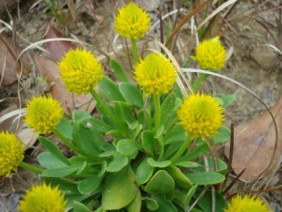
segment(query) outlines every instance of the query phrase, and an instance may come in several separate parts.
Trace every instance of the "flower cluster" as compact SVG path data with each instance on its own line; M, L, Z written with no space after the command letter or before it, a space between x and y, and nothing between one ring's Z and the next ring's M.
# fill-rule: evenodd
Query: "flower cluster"
M77 49L75 50L70 50L58 64L60 69L61 77L65 85L69 91L79 94L79 95L83 93L87 94L92 91L93 91L98 82L103 78L104 72L103 68L96 57L90 52L84 49L82 50Z
M203 41L197 46L196 51L196 55L193 57L201 67L203 69L214 71L217 71L224 67L226 58L226 51L219 38L220 37L216 37L214 38L209 40L205 40Z
M271 210L269 209L264 201L256 196L252 196L246 195L242 196L240 195L236 195L236 196L232 198L232 200L228 206L228 208L223 211L226 212L271 212Z
M145 34L150 27L150 20L151 20L148 14L141 8L137 5L132 2L127 5L127 6L123 7L117 11L117 14L115 18L115 22L114 24L115 28L115 32L124 37L129 38L136 39L144 37Z
M47 185L44 183L41 185L36 185L31 188L31 190L26 193L22 200L20 200L18 209L22 212L65 212L66 208L66 202L63 195L59 191L58 187L53 188L49 185Z
M5 175L5 176L9 176L12 170L13 171L17 171L18 166L21 161L23 160L24 156L24 148L21 141L14 134L6 132L0 132L0 176Z
M208 95L198 93L198 94L194 95L190 95L183 103L178 111L178 116L180 120L180 124L183 126L187 133L194 137L210 137L214 136L218 133L218 129L222 126L224 118L223 113L223 109L215 98Z
M175 68L169 59L160 54L152 53L147 55L145 59L140 61L135 68L134 74L134 78L140 87L144 90L146 94L156 94L161 93L165 94L169 92L173 87L175 83L177 74Z
M33 99L32 100L28 102L26 111L27 115L26 116L26 120L25 120L29 127L29 128L33 128L35 132L42 134L49 132L52 132L56 126L57 126L61 119L64 114L64 112L60 105L61 104L50 96L46 97L44 96L40 96L42 97L33 97Z

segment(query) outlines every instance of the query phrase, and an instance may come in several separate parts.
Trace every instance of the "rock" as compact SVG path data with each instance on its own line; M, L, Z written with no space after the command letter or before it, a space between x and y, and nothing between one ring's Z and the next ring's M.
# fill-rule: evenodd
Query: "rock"
M253 49L250 55L252 59L256 61L263 69L267 69L268 70L273 68L277 65L279 61L277 55L272 48L271 48L267 46L258 46L254 48Z

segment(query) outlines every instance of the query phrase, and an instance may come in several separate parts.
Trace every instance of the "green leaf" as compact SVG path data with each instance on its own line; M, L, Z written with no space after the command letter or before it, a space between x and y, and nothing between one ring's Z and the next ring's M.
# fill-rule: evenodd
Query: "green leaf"
M226 108L227 107L233 103L236 99L236 96L232 94L230 95L226 95L218 94L214 96L221 100L221 103L222 107Z
M142 198L141 193L138 189L135 199L126 207L128 208L126 208L128 212L137 212L141 211L142 202Z
M73 127L71 123L64 117L63 116L59 123L56 127L56 131L57 129L62 135L70 140L72 140L72 129Z
M219 133L214 137L215 143L222 143L230 140L230 138L231 130L229 128L225 127L221 127L220 129L219 127Z
M164 140L166 145L169 144L173 143L184 142L187 137L186 137L184 129L181 125L175 125L165 136Z
M153 196L153 197L158 203L160 207L155 211L159 212L178 212L177 208L175 207L171 201L167 200L165 196L163 195L159 195L157 196Z
M91 210L86 206L82 203L77 201L75 201L74 200L73 205L74 212L91 212Z
M74 173L80 169L81 167L76 165L75 166L71 166L61 167L47 169L43 171L42 175L46 177L58 177L58 178L62 177L66 177Z
M50 153L55 157L64 163L68 165L70 164L69 160L65 157L59 148L51 141L44 137L39 136L38 139L42 145L43 146L48 150L49 150Z
M192 183L200 185L210 185L219 183L225 180L225 176L219 173L210 171L211 172L205 172L191 173L187 173L186 175Z
M146 130L141 133L142 146L145 151L150 155L153 155L154 154L154 150L157 144L157 140L154 137L154 133L152 131Z
M118 210L127 206L133 201L136 196L138 189L134 183L134 179L132 175L131 170L127 167L124 168L118 172L112 173L107 176L103 184L104 184L102 191L102 206L103 210Z
M87 124L91 126L96 130L100 132L102 132L106 133L112 129L110 125L109 125L103 121L94 117L89 117L91 118L86 118L82 120L81 119L81 123L83 126L87 126Z
M176 184L181 187L185 189L187 189L191 188L192 184L192 183L187 177L180 169L175 166L171 165L172 166L166 167L166 171L172 176Z
M102 180L103 179L97 176L95 176L93 177L79 181L78 184L78 189L80 193L85 195L90 194L98 189L101 183Z
M136 172L136 182L140 185L145 184L150 179L153 174L154 170L154 168L148 164L147 159L146 157L145 159L143 159L141 163L138 166Z
M141 91L135 86L129 83L126 83L124 82L119 85L120 91L125 99L128 103L136 106L140 108L140 109L143 108L144 103L143 102L143 97Z
M150 193L159 194L166 194L172 192L175 186L175 183L173 178L167 171L163 170L159 170L154 174L145 187L145 191Z
M164 125L161 125L158 129L156 133L155 138L159 138L162 134L163 136L164 129Z
M120 81L125 82L129 82L128 78L127 77L125 72L121 66L117 61L112 59L111 61L111 65L113 69L113 70L119 79Z
M144 197L143 200L145 203L147 207L150 211L156 211L159 207L159 205L157 201L153 199L148 197Z
M148 164L152 167L164 168L170 165L171 163L172 162L168 160L164 161L156 161L152 158L148 158L147 163L148 161Z
M214 164L214 160L212 158L208 157L207 160L207 165L206 162L204 159L202 159L199 161L198 162L201 166L198 167L193 170L195 170L199 172L205 172L206 168L208 168L208 170L213 170L214 172L214 167L216 167L218 166ZM218 164L219 166L217 170L215 171L220 173L222 174L226 174L225 173L227 169L227 165L223 160L217 159ZM208 167L205 166L208 165Z
M81 121L83 119L87 118L91 118L91 116L87 111L81 110L74 110L72 113L72 121L75 122Z
M113 160L109 163L106 169L107 172L117 172L119 171L127 165L128 163L129 162L127 157L123 155L117 154L113 156Z
M90 158L97 159L101 151L101 146L103 146L105 142L104 142L102 138L99 134L94 128L91 121L87 122L78 121L74 123L73 132L73 138L80 150L81 150Z
M191 161L178 161L173 164L180 167L191 168L197 167L200 165L198 163Z
M141 147L140 143L134 140L126 139L122 139L120 140L119 140L116 147L117 151L118 152L123 155L128 156L131 158L135 158L138 152L138 151Z
M190 188L186 196L185 197L183 204L185 208L183 209L186 211L188 211L190 204L189 204L196 191L197 191L198 185L194 185L194 186Z
M114 101L124 101L124 99L119 90L115 82L114 82L109 78L105 76L104 76L102 80L101 79L98 85L99 87L99 92L108 98L109 100Z
M46 168L55 168L65 166L66 164L64 163L52 154L49 152L44 152L40 153L37 157L37 159L40 165Z
M198 204L204 212L208 212L212 211L212 203L213 205L212 196L212 191L210 190L208 190L203 197L199 200ZM216 206L215 211L218 212L222 212L227 208L228 204L228 203L224 197L223 194L219 193L220 192L215 191ZM199 196L200 193L201 192L197 192Z

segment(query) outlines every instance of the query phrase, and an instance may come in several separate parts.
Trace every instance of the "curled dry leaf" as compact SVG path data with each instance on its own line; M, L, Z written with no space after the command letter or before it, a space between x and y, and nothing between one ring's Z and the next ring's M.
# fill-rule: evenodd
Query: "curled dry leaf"
M47 81L51 87L51 96L61 102L65 112L68 114L73 110L78 108L83 109L88 109L89 112L93 111L95 105L90 94L78 96L67 91L67 90L64 85L62 80L60 78L59 69L57 64L51 60L43 56L34 55L34 59L40 73L47 79Z
M20 66L16 61L16 52L13 44L3 35L1 35L0 38L0 85L6 86L10 85L16 81L17 81L17 75L20 71Z
M245 167L246 169L241 178L250 181L257 179L264 170L268 168L271 161L272 155L274 154L275 142L275 131L273 122L268 112L267 111L252 119L247 122L241 124L235 128L235 132L234 147L232 167L235 173L235 174L239 174ZM277 164L282 153L282 141L281 137L282 121L282 99L276 103L276 104L271 110L276 120L278 128L278 144L275 153L274 159L274 163ZM225 154L228 158L229 152L229 144L227 144L225 148ZM263 177L264 175L260 176Z
M47 54L47 58L48 58L54 61L54 62L58 62L66 52L68 52L69 49L74 49L78 47L74 44L68 41L54 41L52 42L47 42L45 46L45 48L49 53ZM54 38L54 39L63 37L61 33L56 29L50 25L48 25L47 33L46 34L45 38L48 39Z
M16 134L18 138L22 141L24 145L27 149L33 146L36 141L38 137L38 133L34 133L31 129L27 128L27 124L24 122L24 118L19 119L17 118L18 114L16 113L12 113L18 111L18 106L14 104L12 104L7 108L0 113L0 119L1 121L5 114L6 115L6 119L0 122L0 131L8 131ZM11 116L7 116L10 112Z

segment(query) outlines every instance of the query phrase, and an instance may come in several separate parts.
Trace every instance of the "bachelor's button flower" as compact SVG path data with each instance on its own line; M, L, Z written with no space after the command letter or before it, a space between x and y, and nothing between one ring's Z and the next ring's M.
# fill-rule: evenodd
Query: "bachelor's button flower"
M269 209L264 201L256 196L253 196L251 197L247 195L242 196L240 195L236 195L236 196L232 198L231 202L229 203L228 208L224 209L224 212L271 212L271 210Z
M222 126L224 118L223 109L220 105L218 101L213 97L205 94L198 94L194 95L190 95L187 99L186 98L180 108L177 112L177 114L180 120L179 124L183 126L186 132L194 138L199 137L213 137L218 133L218 129Z
M127 5L127 6L123 7L118 10L116 15L114 24L115 28L115 32L124 37L134 39L142 38L150 27L150 20L151 20L148 14L141 8L137 5L132 2Z
M29 128L33 128L35 132L37 132L41 134L49 132L52 132L56 127L60 121L64 113L64 112L59 102L51 97L52 96L44 97L46 96L42 96L40 97L34 97L28 102L26 112L26 117L25 121L28 125Z
M213 71L218 71L222 68L224 67L226 58L226 51L224 47L221 42L219 37L215 37L215 38L207 40L202 41L196 48L196 55L191 58L196 59L197 63L202 67L200 68Z
M13 171L17 171L18 166L23 159L24 157L24 148L22 145L22 143L14 134L6 132L0 132L0 176L4 176L2 175L9 176L12 170Z
M61 77L68 91L76 93L80 95L81 93L87 94L92 91L93 91L98 82L103 78L104 72L103 68L96 57L90 52L85 50L75 49L77 50L69 50L65 55L62 60L58 63Z
M140 87L144 90L147 95L161 93L165 94L169 92L173 87L175 83L177 75L175 68L169 59L160 54L152 53L147 55L145 59L141 61L136 65L134 73L134 78Z
M19 211L24 212L65 212L66 208L66 202L63 195L59 191L58 187L53 188L49 185L44 184L40 185L36 185L31 188L31 190L26 193L22 200L20 200L19 205Z

